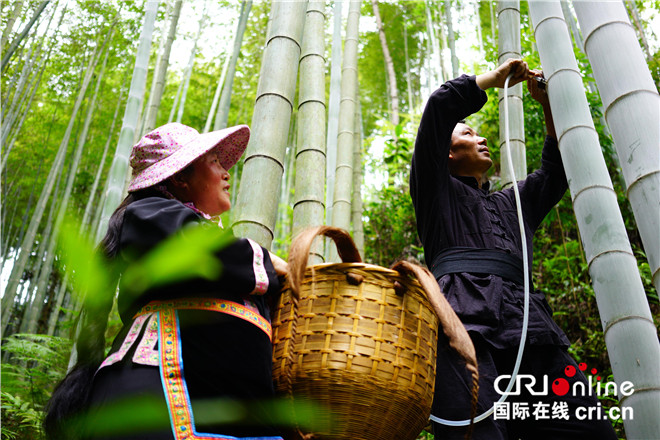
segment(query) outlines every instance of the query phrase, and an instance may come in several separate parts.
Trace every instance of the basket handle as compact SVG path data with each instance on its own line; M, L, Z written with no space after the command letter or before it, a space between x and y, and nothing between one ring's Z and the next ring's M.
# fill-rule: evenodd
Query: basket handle
M479 373L474 345L464 326L441 291L437 282L428 269L406 261L399 261L390 268L404 274L415 276L420 283L439 320L444 333L448 337L449 345L466 361L466 368L470 371L473 380L472 387L471 420L467 434L471 434L476 414L479 385Z
M299 292L305 270L307 266L308 256L314 239L318 236L325 236L333 240L337 248L339 256L343 262L354 263L362 262L360 255L349 233L343 229L331 226L322 225L305 229L293 240L288 258L289 272L289 279L292 292L296 298L299 298Z

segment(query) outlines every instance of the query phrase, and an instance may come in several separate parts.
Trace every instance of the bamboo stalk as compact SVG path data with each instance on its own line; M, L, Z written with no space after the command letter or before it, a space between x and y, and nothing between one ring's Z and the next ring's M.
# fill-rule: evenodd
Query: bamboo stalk
M660 407L660 348L654 323L617 201L599 144L567 27L558 1L530 2L530 13L540 56L548 82L547 86L562 158L565 167L577 220L596 296L606 344L615 380L619 386L628 380L634 385L634 392L629 396L621 396L621 406L632 408L635 418L623 420L628 438L653 438L660 430L658 411ZM606 87L599 87L606 103L612 91ZM589 23L595 23L600 14L592 10ZM606 3L600 2L597 8L604 12ZM587 22L583 22L583 31L592 27ZM607 53L610 57L613 51L611 46ZM633 49L627 44L626 51Z
M335 174L332 225L346 230L350 230L351 212L351 199L353 164L353 137L357 92L357 66L360 6L360 2L353 1L349 2L349 9L342 68L341 94L337 148L337 162Z
M234 40L233 50L228 65L226 78L225 78L214 124L214 130L218 130L226 127L228 119L231 101L231 97L234 77L235 76L236 66L241 47L243 36L247 27L247 23L252 5L252 0L248 0L242 4L241 13Z
M508 98L509 114L510 152L515 175L519 181L527 177L526 153L524 123L523 98L523 82L509 88L507 97L503 96L503 89L498 89L499 101L499 114L503 116L503 99ZM521 59L520 22L520 1L498 1L497 15L499 32L498 47L498 65L510 58ZM504 120L500 117L500 137L499 144L502 163L507 163L509 151L504 146L505 142L504 135ZM502 187L507 187L513 185L512 176L508 167L502 167L501 172Z
M153 79L147 109L147 114L144 126L144 132L151 132L156 126L158 112L162 98L172 45L175 37L182 4L182 0L176 0L170 21L167 37L162 52L159 57Z
M106 231L110 216L119 204L122 198L128 174L129 157L136 128L139 104L144 96L150 49L158 4L158 0L147 0L144 23L140 35L132 79L122 124L122 128L106 185L107 190L96 235L97 242Z
M660 291L660 131L660 98L634 30L628 19L625 7L622 3L599 3L581 2L575 4L576 13L584 35L584 44L603 103L605 119L611 130L627 189L627 193L647 256L656 289Z
M326 188L325 205L326 209L325 220L325 224L330 224L332 217L332 200L334 188L336 161L336 154L338 125L340 94L341 76L342 43L341 39L342 17L342 8L343 0L335 0L333 10L333 32L332 47L330 81L330 87L328 107L328 116L326 142Z
M271 4L270 23L266 46L264 53L252 122L252 132L245 156L236 209L238 214L233 229L238 236L251 238L263 246L269 248L273 240L279 199L279 190L283 172L287 141L294 99L305 14L307 7L307 1L295 1L273 0Z
M354 241L360 255L364 255L364 232L362 219L363 211L362 195L361 190L363 178L362 163L362 149L363 137L362 128L361 107L359 101L356 107L355 122L353 145L353 187L351 209L352 207L352 228Z
M325 146L326 131L325 126L326 113L325 96L325 51L324 28L326 18L324 13L325 5L323 1L309 1L303 37L303 44L300 65L299 105L298 110L298 135L297 139L295 188L293 208L293 220L292 235L297 236L304 228L322 225L324 220L324 192L326 161ZM321 243L320 239L310 255L310 264L318 264L323 262Z
M2 299L3 310L10 310L14 302L20 281L32 249L42 217L48 201L51 195L56 176L60 174L64 161L71 134L77 118L77 114L82 104L85 94L93 75L94 67L98 61L100 54L96 54L96 56L91 57L89 64L86 69L82 85L77 98L66 130L43 189L40 196L31 219L24 239L21 245L18 257L12 269L4 295ZM4 328L7 321L5 315L2 316L2 328Z

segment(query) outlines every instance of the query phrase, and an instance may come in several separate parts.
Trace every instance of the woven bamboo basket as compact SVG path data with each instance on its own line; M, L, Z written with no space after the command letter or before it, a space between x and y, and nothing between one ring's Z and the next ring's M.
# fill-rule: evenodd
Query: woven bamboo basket
M409 269L402 272L362 263L349 234L336 228L319 227L305 231L294 240L289 259L290 273L273 318L273 376L277 390L298 400L314 402L324 410L316 417L325 418L327 429L313 433L316 438L360 440L387 439L398 440L415 439L428 422L434 390L438 323L438 317L427 294L418 281L408 276ZM335 241L343 263L306 266L307 256L313 240L318 235L327 235ZM426 272L436 287L435 280Z

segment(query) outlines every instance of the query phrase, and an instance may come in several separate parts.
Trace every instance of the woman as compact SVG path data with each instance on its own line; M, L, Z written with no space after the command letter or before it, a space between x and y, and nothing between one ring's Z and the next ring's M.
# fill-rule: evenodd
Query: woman
M57 388L49 405L45 426L50 438L131 439L280 438L269 417L267 406L274 393L271 375L270 307L279 293L278 275L286 274L286 263L249 239L237 239L215 253L222 264L221 274L213 280L194 278L134 293L129 289L120 289L116 302L123 324L108 356L103 357L105 327L112 302L113 288L100 304L87 301L85 323L77 343L78 364ZM219 215L230 208L229 170L243 154L249 138L248 126L238 126L200 135L196 130L178 123L170 123L147 134L133 148L130 160L133 173L126 198L113 214L101 246L107 258L128 260L144 254L181 229L219 222ZM77 418L72 414L86 414Z

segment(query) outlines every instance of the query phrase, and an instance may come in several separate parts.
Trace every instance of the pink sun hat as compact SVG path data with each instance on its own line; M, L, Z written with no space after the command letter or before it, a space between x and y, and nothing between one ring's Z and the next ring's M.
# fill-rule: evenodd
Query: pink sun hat
M214 148L219 148L220 164L227 170L234 166L246 149L250 134L249 127L245 124L203 134L192 128L179 123L168 123L144 135L137 144L133 146L130 158L130 165L133 170L132 178L127 191L131 192L152 186L165 180L185 168L195 160Z

